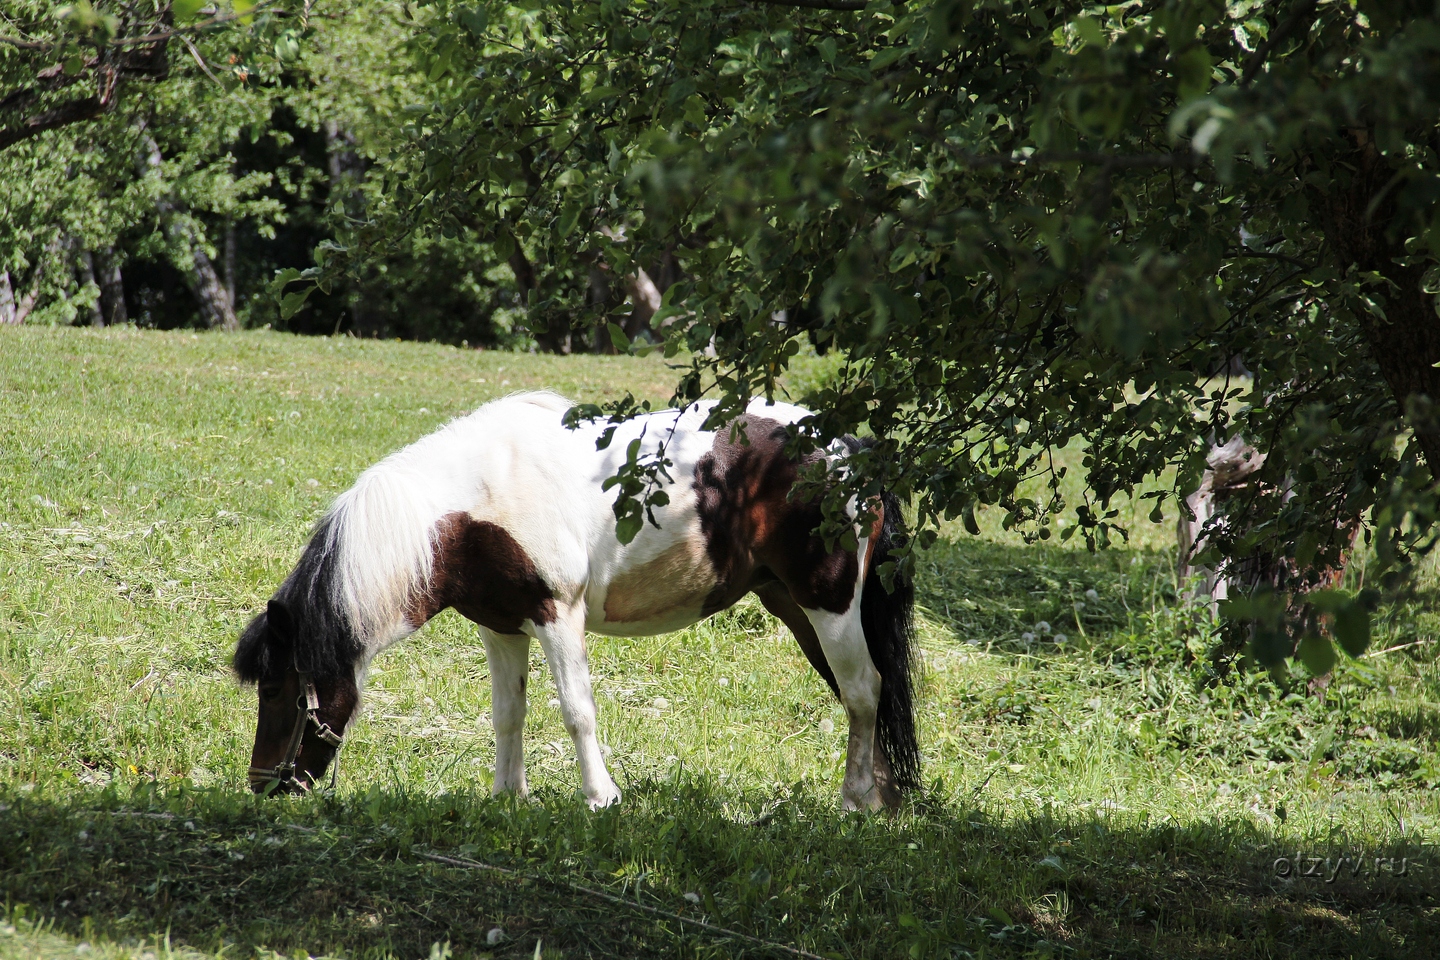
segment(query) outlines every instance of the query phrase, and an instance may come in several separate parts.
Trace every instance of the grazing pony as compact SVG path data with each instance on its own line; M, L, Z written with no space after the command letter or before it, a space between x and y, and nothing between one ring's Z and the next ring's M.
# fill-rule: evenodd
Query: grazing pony
M919 759L912 713L912 585L901 575L887 591L876 569L903 532L899 502L888 493L870 507L874 526L857 527L857 550L827 550L816 532L822 518L818 502L789 498L801 464L786 456L787 427L810 415L799 407L755 401L730 429L703 430L709 403L619 423L606 450L595 449L605 424L561 425L570 402L552 393L528 393L493 401L368 468L319 522L295 569L240 637L232 663L242 682L258 684L259 714L249 776L253 790L306 790L329 766L359 705L370 659L450 606L478 625L491 675L496 746L494 791L527 792L522 741L530 640L539 639L557 686L563 721L575 744L585 797L594 808L620 800L599 748L584 634L639 636L674 631L733 605L749 591L790 628L808 659L844 703L850 724L842 800L846 810L895 805L918 778ZM606 479L616 473L634 439L646 455L663 447L670 462L666 502L629 545L618 542ZM849 439L807 459L842 459L860 445Z

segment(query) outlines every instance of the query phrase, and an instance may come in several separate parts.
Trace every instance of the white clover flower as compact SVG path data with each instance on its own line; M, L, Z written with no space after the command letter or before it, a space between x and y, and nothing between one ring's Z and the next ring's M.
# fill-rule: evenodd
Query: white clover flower
M1099 599L1099 592L1093 588L1085 590L1085 597L1090 601L1095 601Z
M683 894L683 898L693 904L698 904L701 902L701 898L699 894L695 892L687 892Z
M314 478L310 478L305 481L307 487L314 488L318 488L320 484L318 480Z
M717 679L717 685L722 688L728 686L730 682L728 678L723 676Z
M1056 633L1053 638L1054 643L1058 645L1063 645L1067 640L1066 634L1060 633Z
M500 943L505 937L505 932L502 928L497 926L490 929L486 935L486 941L487 945L495 945Z
M1086 607L1086 603L1082 601L1076 601L1074 606L1077 611L1083 611Z
M562 705L558 698L552 698L548 700L548 705L552 708L558 708Z
M1021 636L1021 641L1027 645L1033 643L1035 639L1035 633L1026 631Z
M1036 624L1036 632L1042 635L1047 635L1051 633L1051 624L1047 621L1041 621Z
M658 710L667 710L670 706L669 700L664 697L656 697L653 701L654 708Z
M823 734L831 734L834 730L834 723L828 717L820 721L818 725L819 731Z

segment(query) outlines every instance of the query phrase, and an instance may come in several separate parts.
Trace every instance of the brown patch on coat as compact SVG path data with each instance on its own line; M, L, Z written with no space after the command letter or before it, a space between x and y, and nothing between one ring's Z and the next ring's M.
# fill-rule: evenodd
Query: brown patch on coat
M641 622L657 620L675 609L701 610L717 583L716 574L702 540L687 538L676 543L648 562L625 572L613 580L607 590L604 607L605 619L609 622Z
M754 588L754 592L768 611L789 628L805 656L812 666L821 676L838 699L840 695L838 685L813 626L800 607L791 597L784 585L778 581L770 581Z
M436 528L432 578L428 589L413 597L406 618L413 625L420 626L449 606L471 621L502 634L518 634L525 619L542 625L556 620L555 596L524 549L503 527L457 511L442 518Z
M711 451L697 462L694 486L706 548L719 580L703 608L706 614L728 607L756 585L777 578L800 606L843 614L854 600L858 563L855 552L838 549L828 552L815 532L823 519L818 501L791 501L788 496L801 467L817 461L823 456L816 451L797 463L785 455L786 427L773 419L744 415L738 421L745 433L732 441L730 428L718 431Z

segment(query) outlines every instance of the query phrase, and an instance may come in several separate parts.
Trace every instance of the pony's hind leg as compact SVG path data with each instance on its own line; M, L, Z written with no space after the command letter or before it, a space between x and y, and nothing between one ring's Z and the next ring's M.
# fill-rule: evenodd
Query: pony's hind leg
M788 627L808 660L835 694L844 702L838 683L828 661L818 635L804 609L798 605L783 585L777 581L757 587L754 591L768 610ZM875 781L882 804L889 809L899 808L903 795L898 788L888 759L877 741L872 748Z
M529 636L500 634L481 626L479 630L484 645L492 682L492 715L496 736L494 793L512 792L525 797L527 790L523 746L523 729L526 712L526 690L529 668Z
M618 802L622 797L605 766L596 735L596 712L586 654L583 607L571 607L549 624L535 626L534 631L540 641L556 683L564 723L574 743L582 780L582 790L590 806L595 809Z
M875 730L881 691L881 676L870 656L856 602L843 614L807 608L802 608L815 632L833 675L849 720L849 734L845 776L841 791L843 809L848 810L877 810L886 802L876 776Z

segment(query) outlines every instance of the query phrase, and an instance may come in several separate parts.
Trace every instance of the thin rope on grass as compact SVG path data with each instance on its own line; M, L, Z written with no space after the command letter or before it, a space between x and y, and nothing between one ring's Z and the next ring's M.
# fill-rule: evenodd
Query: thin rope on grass
M549 883L613 903L700 928L722 936L738 939L773 951L810 960L826 960L822 956L796 947L763 939L701 920L691 918L569 881L537 875L466 858L451 857L438 854L414 851L418 857L461 868L485 870L536 882Z

